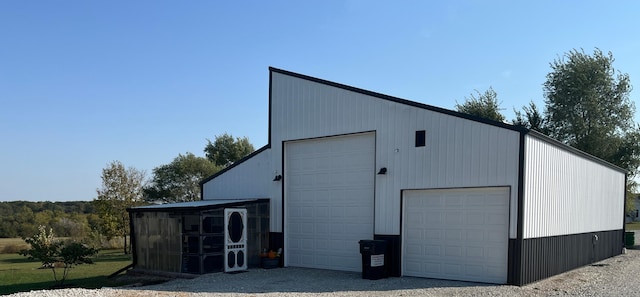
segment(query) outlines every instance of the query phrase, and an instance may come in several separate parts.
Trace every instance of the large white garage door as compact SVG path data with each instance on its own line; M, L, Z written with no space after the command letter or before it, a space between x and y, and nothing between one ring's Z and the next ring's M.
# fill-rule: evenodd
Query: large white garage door
M492 188L474 188L431 190L411 190L403 192L403 263L402 270L404 276L412 276L505 284L507 282L508 254L509 188L505 187L494 187Z
M375 156L375 135L371 133L291 142L285 144L285 231L286 235L285 252L286 265L291 266L351 271L361 271L361 258L358 241L362 239L373 239Z

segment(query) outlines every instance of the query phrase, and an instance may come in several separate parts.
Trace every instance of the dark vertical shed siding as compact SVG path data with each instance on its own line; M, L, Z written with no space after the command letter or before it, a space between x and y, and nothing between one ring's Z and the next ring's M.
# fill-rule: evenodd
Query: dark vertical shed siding
M508 265L507 284L511 284L516 285L521 283L520 279L521 273L520 275L521 268L520 270L521 265L519 256L521 250L520 248L521 244L521 240L515 239L509 239L508 246Z
M524 239L522 247L522 257L520 279L516 281L516 285L522 285L530 283L586 265L611 257L622 254L624 230L613 230L611 231L605 231L538 238ZM594 235L598 235L598 240L594 242Z

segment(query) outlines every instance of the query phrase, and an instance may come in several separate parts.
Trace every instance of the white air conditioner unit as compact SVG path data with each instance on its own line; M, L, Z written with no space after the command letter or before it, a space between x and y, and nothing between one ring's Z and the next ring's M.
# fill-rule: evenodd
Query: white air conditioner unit
M240 209L228 208L224 210L225 217L225 242L224 249L225 255L224 260L225 264L224 271L227 272L241 271L247 269L247 232L246 228L247 224L247 209Z

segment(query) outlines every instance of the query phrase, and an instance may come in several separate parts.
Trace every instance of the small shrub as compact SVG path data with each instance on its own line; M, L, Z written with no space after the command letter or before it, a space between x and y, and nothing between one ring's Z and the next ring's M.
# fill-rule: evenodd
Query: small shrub
M39 232L33 236L24 239L32 248L21 250L18 254L40 261L43 267L51 269L55 280L60 282L59 285L62 286L68 275L70 269L77 265L86 264L93 264L91 258L97 254L98 250L84 245L78 242L56 240L53 233L52 229L47 230L45 226L39 226ZM63 273L59 281L55 268L60 268L60 263L62 263Z

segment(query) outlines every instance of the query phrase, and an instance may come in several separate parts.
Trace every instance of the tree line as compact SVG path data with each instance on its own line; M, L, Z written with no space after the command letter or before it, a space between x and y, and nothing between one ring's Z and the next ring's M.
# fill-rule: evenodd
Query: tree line
M95 209L93 203L89 201L49 202L14 201L12 202L0 202L0 238L6 238L25 237L30 236L35 233L40 225L47 226L53 229L56 234L63 237L81 236L85 236L91 231L91 226L97 226L98 216L94 213Z

